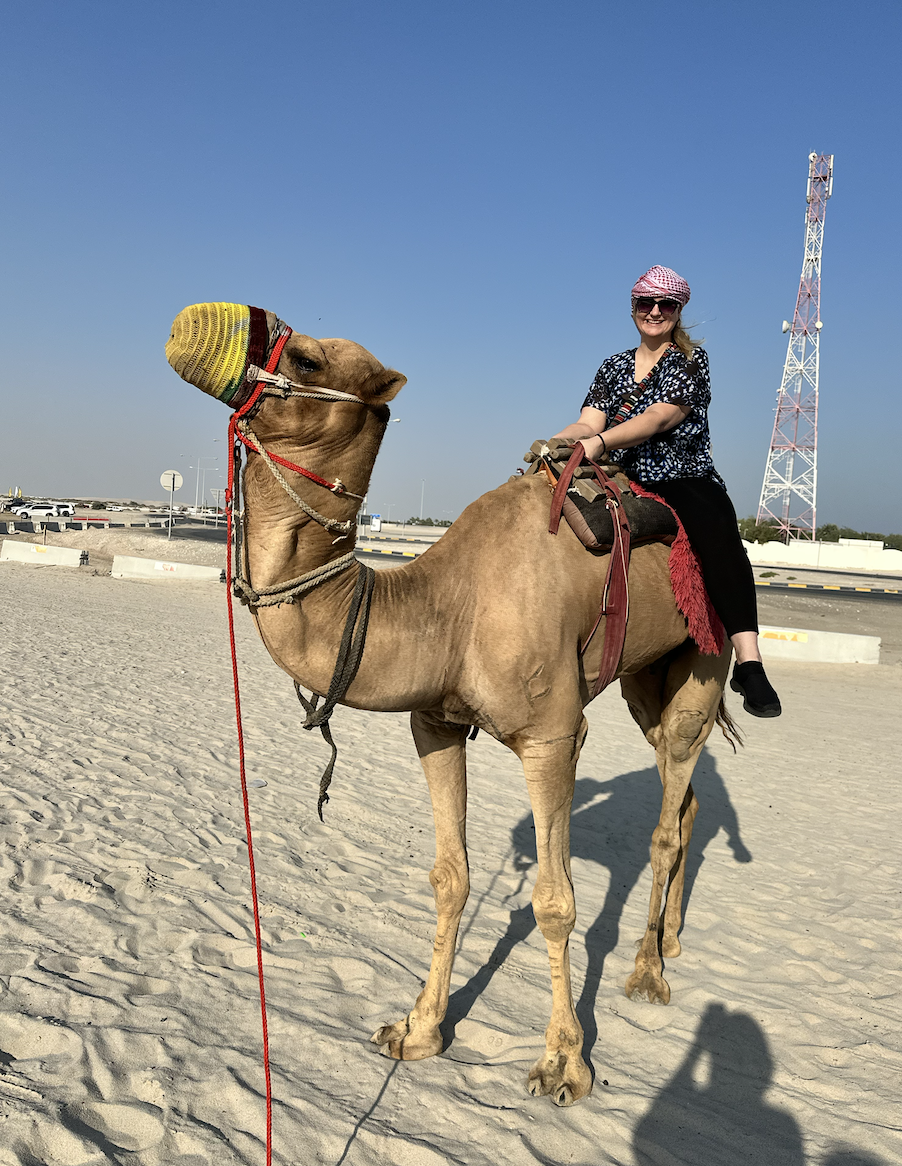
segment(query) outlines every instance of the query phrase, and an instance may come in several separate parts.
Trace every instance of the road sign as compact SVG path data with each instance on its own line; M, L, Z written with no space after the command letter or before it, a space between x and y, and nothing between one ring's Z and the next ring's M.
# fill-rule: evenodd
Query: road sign
M176 470L168 470L163 472L160 479L161 485L170 492L168 531L167 539L171 539L173 523L173 499L174 491L180 489L183 483L183 478L181 473Z
M183 478L180 472L176 470L167 470L161 475L160 482L165 489L172 492L181 488L183 484Z

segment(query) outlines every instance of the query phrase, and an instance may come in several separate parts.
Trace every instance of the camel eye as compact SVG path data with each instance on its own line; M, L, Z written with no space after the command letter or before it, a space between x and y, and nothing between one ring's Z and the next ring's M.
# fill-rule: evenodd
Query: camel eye
M293 354L292 359L297 369L302 373L308 373L320 370L320 365L315 361L306 356Z

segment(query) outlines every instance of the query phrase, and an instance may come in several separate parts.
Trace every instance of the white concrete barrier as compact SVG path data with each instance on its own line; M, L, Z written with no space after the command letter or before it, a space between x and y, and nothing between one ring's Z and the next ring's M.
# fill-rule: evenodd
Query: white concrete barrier
M759 647L764 660L781 659L805 662L854 663L877 664L879 660L880 638L869 636L800 629L775 627L762 625L760 629Z
M222 582L225 578L225 569L146 558L116 555L113 559L111 574L115 577L126 578L199 580L214 580Z
M88 552L83 550L9 540L3 540L0 550L0 560L20 561L36 563L40 565L59 565L76 567L88 564Z
M875 543L871 546L821 542L794 541L786 545L776 541L764 543L750 543L743 540L750 561L756 564L779 565L825 569L865 570L877 573L902 572L902 551L882 549L882 544Z

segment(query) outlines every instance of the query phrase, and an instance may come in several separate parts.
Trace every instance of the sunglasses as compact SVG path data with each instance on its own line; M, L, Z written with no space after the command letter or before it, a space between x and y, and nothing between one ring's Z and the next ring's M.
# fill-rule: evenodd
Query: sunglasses
M671 316L680 309L680 302L672 299L657 299L650 297L639 297L636 301L636 311L641 314L645 315L652 311L656 303L662 315Z

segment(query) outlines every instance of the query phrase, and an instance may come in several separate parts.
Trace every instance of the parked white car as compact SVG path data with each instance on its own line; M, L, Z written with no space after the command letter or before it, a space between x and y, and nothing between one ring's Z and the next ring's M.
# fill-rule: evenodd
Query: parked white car
M69 503L45 502L30 502L12 507L12 512L22 518L49 517L70 517L74 515L74 507Z

